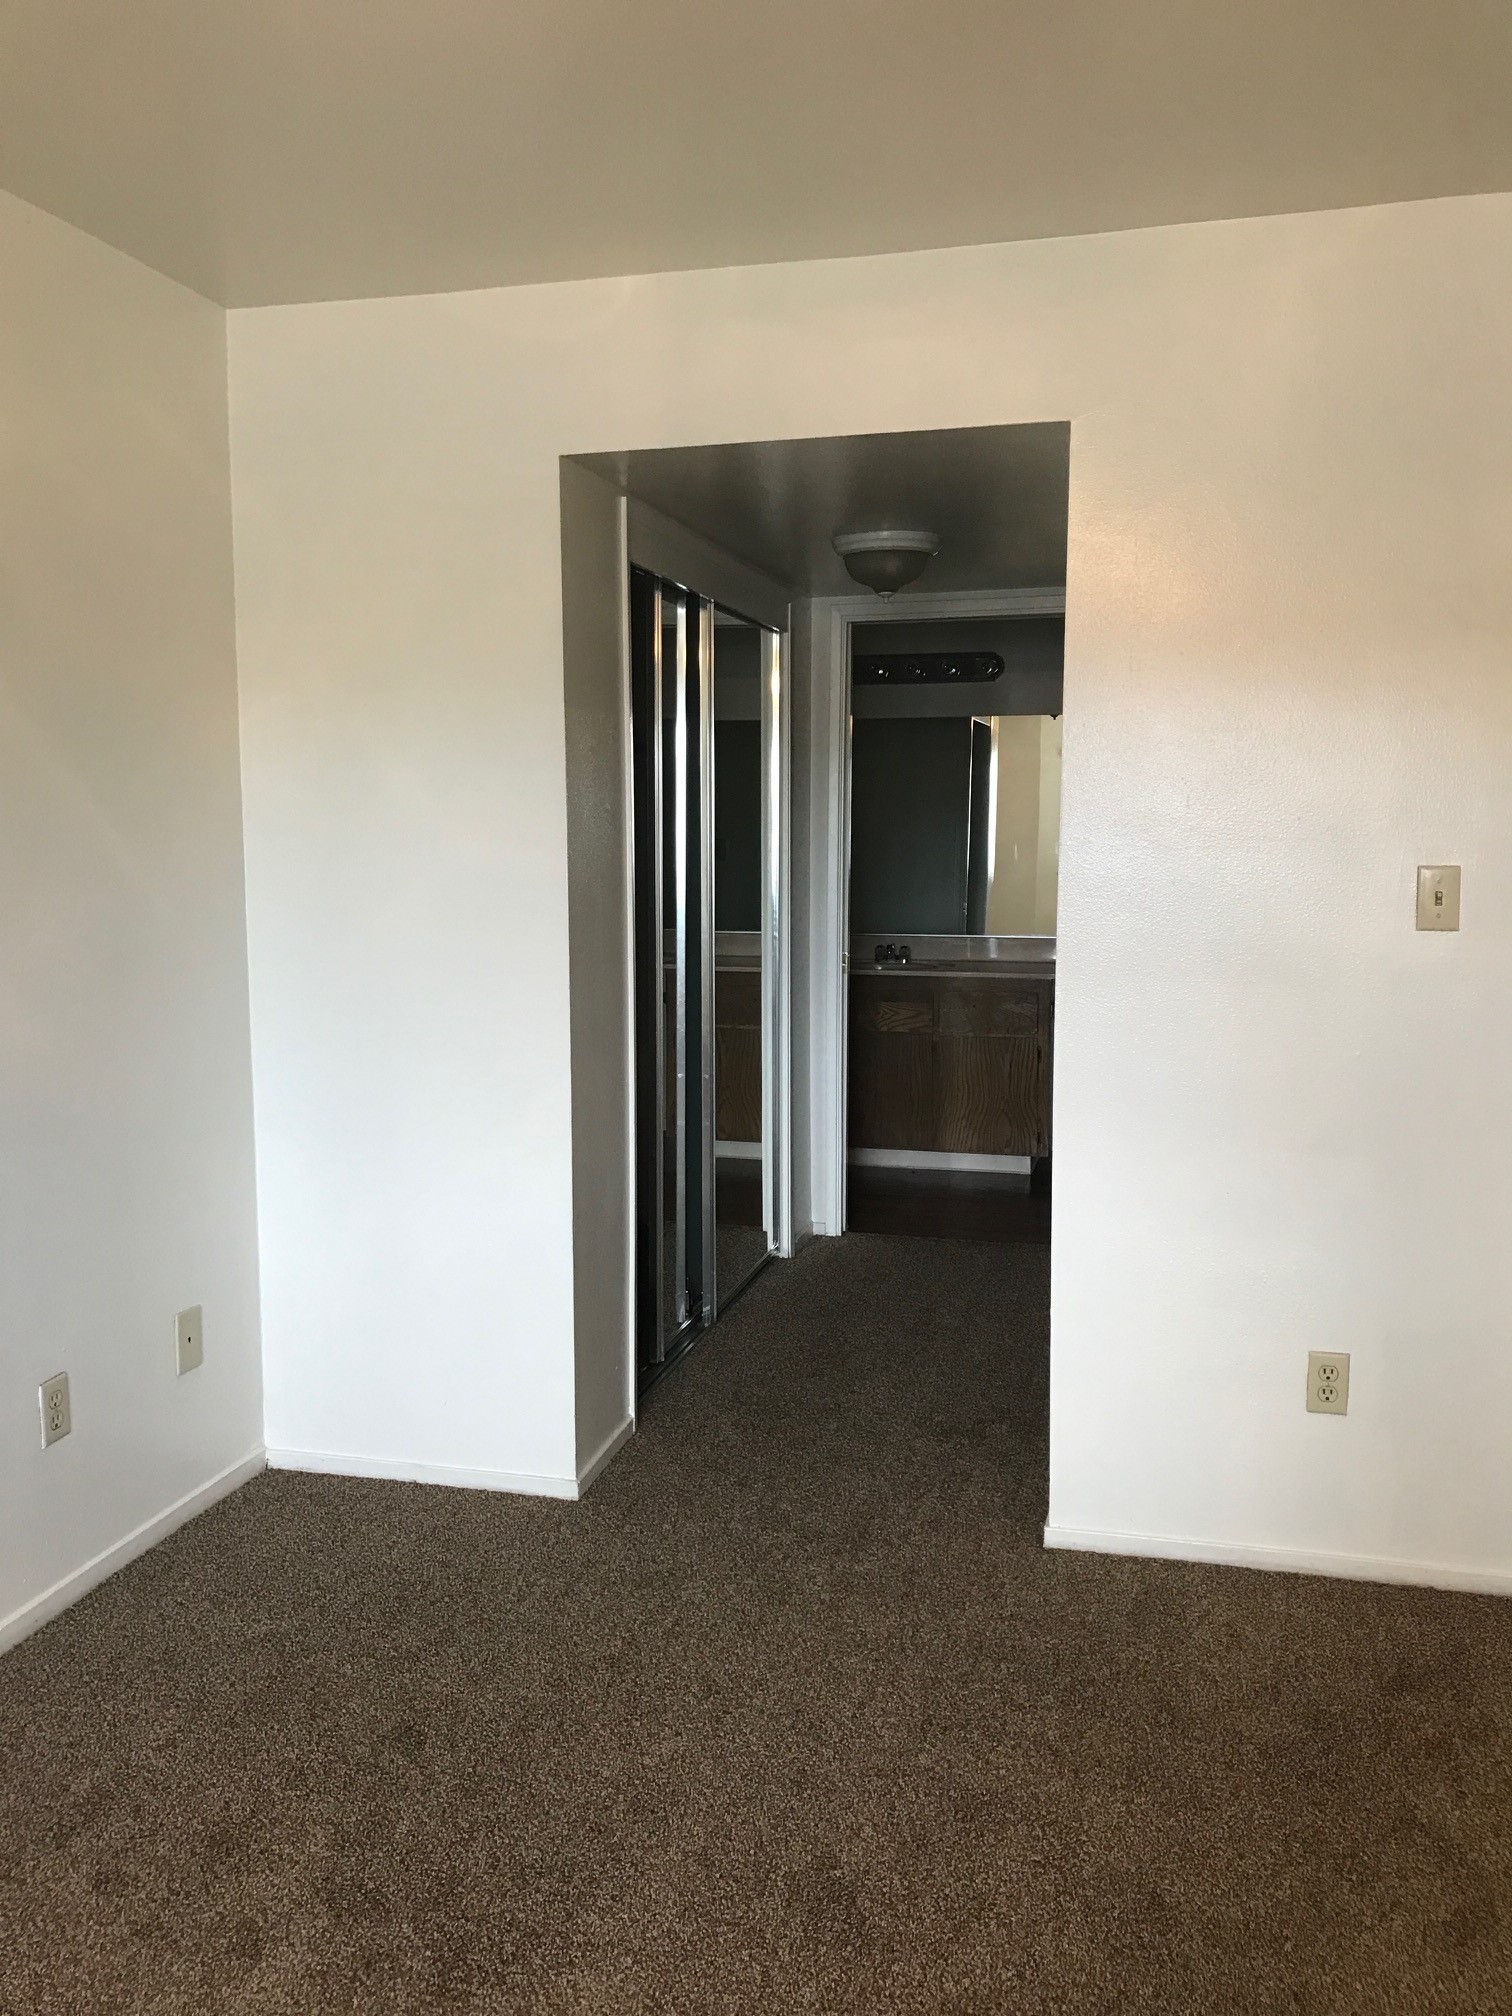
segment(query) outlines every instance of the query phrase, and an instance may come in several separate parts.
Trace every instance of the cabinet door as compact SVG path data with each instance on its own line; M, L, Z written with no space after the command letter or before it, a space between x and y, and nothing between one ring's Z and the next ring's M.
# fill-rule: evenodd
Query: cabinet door
M850 991L849 1146L860 1148L916 1149L950 1153L1040 1155L1049 1153L1049 986L1034 981L1016 982L999 977L875 976L854 977Z
M1042 1021L1042 990L1032 982L1018 983L1001 978L940 978L935 984L938 991L937 1025L942 1035L959 1036L1039 1038Z
M934 1060L935 998L931 981L869 976L853 982L850 990L849 1145L861 1148L926 1148L932 1145L934 1126Z
M1019 986L998 978L941 982L936 1063L937 1130L933 1145L943 1152L1034 1155L1046 1152L1045 990L1031 982Z
M1037 1037L1014 1036L944 1035L937 1040L937 1134L933 1145L944 1152L1031 1155L1042 1153L1041 1051Z

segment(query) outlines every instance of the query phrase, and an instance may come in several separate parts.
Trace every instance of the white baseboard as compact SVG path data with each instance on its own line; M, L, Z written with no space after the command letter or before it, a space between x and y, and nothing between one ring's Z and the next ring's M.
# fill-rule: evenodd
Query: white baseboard
M265 1467L265 1453L260 1447L230 1466L147 1521L0 1622L0 1653L4 1653L67 1609L86 1594L215 1503L237 1489Z
M523 1473L330 1452L270 1447L267 1451L268 1468L387 1481L433 1484L448 1487L570 1499L579 1496L578 1477Z
M1042 1530L1046 1548L1211 1564L1512 1597L1512 1570L1462 1569L1435 1563L1350 1554L1205 1542L1138 1533L1105 1532L1048 1525Z
M847 1161L856 1166L947 1173L989 1173L1029 1178L1032 1172L1032 1159L1026 1155L1016 1155L905 1149L856 1148L848 1151Z
M635 1431L635 1422L632 1416L622 1422L579 1469L577 1481L579 1495L584 1494Z

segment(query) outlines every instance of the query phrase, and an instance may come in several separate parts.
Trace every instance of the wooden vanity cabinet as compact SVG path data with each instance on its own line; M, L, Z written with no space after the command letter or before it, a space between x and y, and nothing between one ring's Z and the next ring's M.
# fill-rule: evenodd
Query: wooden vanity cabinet
M853 970L849 990L849 1145L854 1148L911 1149L939 1152L1043 1156L1050 1152L1050 1070L1053 1028L1053 979L1048 976L966 975Z

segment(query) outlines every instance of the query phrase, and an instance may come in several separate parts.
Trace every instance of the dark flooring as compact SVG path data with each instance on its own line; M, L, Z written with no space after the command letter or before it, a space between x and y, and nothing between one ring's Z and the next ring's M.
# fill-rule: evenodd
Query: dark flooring
M1048 1244L1051 1236L1050 1165L1048 1159L1037 1164L1030 1179L992 1173L925 1171L851 1164L847 1172L847 1226L853 1231L876 1234L995 1240Z
M715 1259L718 1302L721 1309L738 1295L767 1257L771 1247L764 1226L763 1170L760 1161L721 1159L716 1166L715 1217ZM678 1328L674 1255L676 1250L677 1204L675 1181L666 1181L663 1192L665 1214L662 1237L666 1262L661 1279L663 1339L671 1339Z
M764 1227L763 1167L761 1161L722 1158L717 1162L715 1207L717 1276L720 1307L737 1294L769 1252L769 1242Z
M1512 2010L1512 1607L1490 1599L1044 1551L1047 1252L1039 1245L849 1238L769 1270L646 1407L641 1433L581 1506L286 1474L257 1479L0 1661L0 2006L7 2012L509 2012L1451 2012Z

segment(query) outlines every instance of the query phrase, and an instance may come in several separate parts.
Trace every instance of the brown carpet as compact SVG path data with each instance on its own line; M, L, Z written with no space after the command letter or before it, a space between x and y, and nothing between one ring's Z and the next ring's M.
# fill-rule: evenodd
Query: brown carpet
M648 1406L639 1438L580 1507L398 1485L266 1476L225 1502L0 1662L0 2004L7 2012L866 2012L1509 2011L1512 1995L1512 1607L1490 1600L1223 1570L1042 1553L1047 1252L1036 1246L849 1238L768 1272Z

